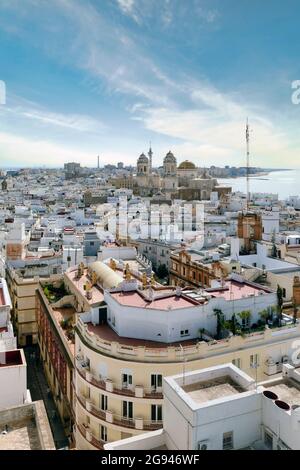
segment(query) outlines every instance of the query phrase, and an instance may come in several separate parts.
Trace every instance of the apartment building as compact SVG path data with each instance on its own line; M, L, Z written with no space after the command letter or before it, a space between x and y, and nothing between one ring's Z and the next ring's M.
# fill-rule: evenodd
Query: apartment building
M32 276L30 267L21 270L13 267L8 264L7 266L6 277L7 283L11 298L12 306L12 320L17 336L18 344L23 347L25 346L29 346L38 342L38 331L36 315L35 294L36 289L38 288L39 280L48 276ZM49 279L58 275L53 275L49 274ZM54 266L54 271L57 271L56 266ZM43 269L42 264L40 269Z
M283 366L283 374L276 379L256 384L252 378L231 364L222 365L165 378L163 382L164 402L164 429L105 445L105 450L196 450L200 451L207 450L300 450L299 402L300 396L300 375L297 369L288 364Z
M204 287L211 287L214 280L218 279L222 277L227 277L231 272L240 273L241 271L240 263L234 259L222 257L220 253L216 250L212 251L202 251L204 252L188 249L183 249L171 252L170 259L170 284L173 285L185 286ZM219 251L222 251L223 246L221 246Z
M54 280L41 281L36 292L36 309L38 332L38 342L41 360L42 360L46 378L62 422L66 435L72 438L72 434L74 421L73 408L73 382L74 360L74 339L73 326L76 321L75 316L76 312L73 306L75 300L73 296L67 295L62 285L62 278Z
M259 310L274 306L277 294L252 284L233 282L232 286L215 288L206 294L212 297L205 300L186 295L173 288L144 288L134 279L124 278L121 274L100 262L96 262L78 276L78 270L69 270L64 276L65 286L69 293L75 296L76 315L75 336L74 406L76 446L80 449L103 449L104 443L139 435L146 431L156 430L162 428L163 410L162 380L164 376L178 374L184 368L186 372L225 363L232 362L252 376L262 380L281 371L283 363L291 359L294 352L294 345L300 333L299 324L293 325L291 321L280 328L269 328L240 335L233 335L218 341L200 331L215 331L216 317L212 310L218 305L229 318L232 314L232 308L236 308L236 312L250 306L253 314L253 322L257 321Z

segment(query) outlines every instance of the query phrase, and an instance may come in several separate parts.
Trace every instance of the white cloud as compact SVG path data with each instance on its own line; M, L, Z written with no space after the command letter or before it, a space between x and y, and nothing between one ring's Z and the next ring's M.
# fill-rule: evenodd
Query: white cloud
M49 125L57 127L60 127L80 132L95 133L103 132L107 127L100 121L89 116L77 114L68 114L56 113L45 110L38 107L33 108L31 107L15 106L17 107L5 107L1 108L1 114L9 113L13 115L17 118L21 118L33 120L41 124Z
M28 165L28 160L34 166L47 166L52 167L54 166L61 167L65 162L72 161L80 162L84 166L96 166L96 157L99 153L99 149L90 149L86 151L80 150L74 147L43 139L35 139L26 137L13 133L0 132L0 154L5 154L7 162L12 166L16 164L20 166L24 165ZM105 164L120 161L134 161L134 157L126 152L120 152L103 149L101 155L101 164Z

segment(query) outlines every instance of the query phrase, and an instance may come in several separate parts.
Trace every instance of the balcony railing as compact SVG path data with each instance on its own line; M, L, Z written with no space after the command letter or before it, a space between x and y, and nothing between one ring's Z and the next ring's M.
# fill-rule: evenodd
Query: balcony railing
M85 397L78 395L76 395L78 401L85 410L94 416L104 421L118 426L132 429L141 430L147 431L160 429L163 425L162 421L145 420L139 417L133 418L125 417L117 414L109 410L104 411L99 409L93 404L91 400Z
M104 444L107 442L100 440L93 435L89 427L81 424L76 424L77 429L78 429L82 436L96 448L100 450L104 450Z
M151 399L163 399L163 392L159 389L150 388L146 388L142 386L136 385L137 386L130 385L126 386L123 384L117 384L108 379L106 380L96 378L90 371L85 368L81 366L79 361L77 361L76 368L79 375L85 380L96 387L102 390L119 395L131 397Z

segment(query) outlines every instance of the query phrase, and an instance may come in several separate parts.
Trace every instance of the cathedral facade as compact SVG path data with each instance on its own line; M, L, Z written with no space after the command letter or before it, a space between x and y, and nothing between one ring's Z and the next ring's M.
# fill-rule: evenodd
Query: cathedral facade
M173 153L169 151L164 158L162 167L154 169L152 162L153 154L151 146L147 155L143 152L137 160L136 173L118 183L118 187L129 187L133 190L134 194L144 197L152 197L159 200L181 199L189 201L194 200L209 200L212 192L217 192L219 195L225 192L230 192L231 188L220 187L216 179L211 177L207 170L199 168L193 163L187 160L184 161L177 166L177 161Z

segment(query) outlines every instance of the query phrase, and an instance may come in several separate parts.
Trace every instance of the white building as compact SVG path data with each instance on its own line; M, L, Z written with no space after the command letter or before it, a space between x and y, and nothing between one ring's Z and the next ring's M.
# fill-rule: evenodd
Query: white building
M260 285L248 282L236 274L232 274L227 280L213 288L200 290L198 293L185 291L178 288L154 291L151 287L144 290L138 289L136 284L129 285L125 282L114 289L104 291L104 299L107 305L107 321L110 327L121 337L141 339L166 343L170 343L199 337L199 330L204 329L214 336L216 332L217 322L215 309L221 310L225 320L231 320L233 314L237 315L244 310L251 311L249 325L256 323L260 319L259 312L274 307L277 303L276 293Z
M292 366L288 364L284 365L282 377L256 385L254 380L232 364L224 364L217 366L164 378L163 384L164 400L164 429L104 445L105 450L141 450L158 449L181 450L234 450L241 449L300 450L300 373Z
M16 349L14 350L0 352L0 381L1 385L0 394L0 409L7 408L31 402L30 393L27 389L27 367L23 349Z
M7 350L16 349L17 346L10 317L12 307L11 300L8 290L7 285L5 280L0 278L0 352Z

